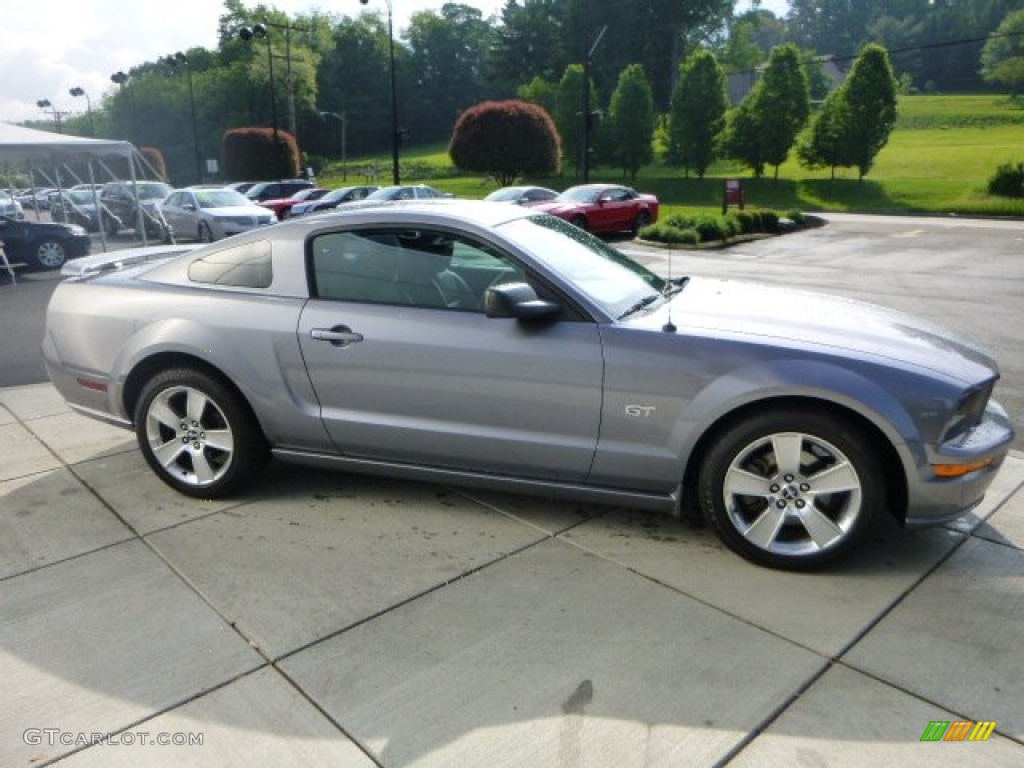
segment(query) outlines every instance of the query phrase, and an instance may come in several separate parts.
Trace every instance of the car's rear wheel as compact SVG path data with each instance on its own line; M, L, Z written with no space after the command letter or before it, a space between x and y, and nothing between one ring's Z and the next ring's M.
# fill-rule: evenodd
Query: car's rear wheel
M200 242L206 243L210 243L214 240L211 228L205 221L200 221L198 225L198 238Z
M189 368L166 370L151 378L143 388L134 412L134 422L139 445L146 460L157 475L166 483L182 493L199 498L217 498L227 496L253 479L266 463L269 453L266 441L248 408L228 386L208 374Z
M40 269L50 270L62 268L67 259L67 254L65 246L60 240L53 238L43 238L35 243L32 248L33 264Z
M745 558L770 567L803 570L826 566L848 555L867 535L885 502L885 477L863 432L845 420L826 411L811 410L804 412L772 411L735 424L720 435L704 459L698 478L699 498L707 519L726 545Z
M120 230L120 222L111 215L103 215L103 227L105 235L109 237L117 235Z

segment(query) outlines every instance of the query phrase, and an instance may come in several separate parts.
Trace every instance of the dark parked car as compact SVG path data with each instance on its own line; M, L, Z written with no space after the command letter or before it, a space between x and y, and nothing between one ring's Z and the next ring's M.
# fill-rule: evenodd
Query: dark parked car
M167 234L159 208L160 204L174 189L166 183L153 181L138 181L134 185L129 181L115 181L103 185L100 194L100 201L103 212L103 221L104 231L109 235L117 234L121 229L136 229L137 223L136 190L141 208L147 236L161 239Z
M32 267L40 269L59 269L69 259L85 256L90 252L91 240L85 229L80 226L71 224L34 222L30 220L18 220L5 216L0 216L0 241L10 262L26 262Z
M310 187L299 191L289 197L268 199L258 204L273 211L277 219L282 220L292 215L292 208L297 204L319 200L329 192L327 188Z
M299 216L319 211L331 210L344 203L361 200L380 188L377 186L346 186L331 191L316 201L299 202L291 207L291 216Z
M281 180L262 182L255 184L244 193L251 201L261 203L265 201L290 197L300 191L316 186L310 181L298 179L291 180Z
M158 477L181 492L204 500L229 495L260 475L269 456L313 465L679 513L695 501L727 546L757 563L790 568L822 567L868 541L876 520L888 514L907 526L940 525L963 515L982 499L1015 438L1007 413L990 397L1000 375L996 362L976 344L902 313L823 295L715 279L664 279L590 234L532 208L477 201L429 200L365 205L284 222L200 248L105 254L69 264L49 304L42 352L51 380L73 410L135 431L142 454Z

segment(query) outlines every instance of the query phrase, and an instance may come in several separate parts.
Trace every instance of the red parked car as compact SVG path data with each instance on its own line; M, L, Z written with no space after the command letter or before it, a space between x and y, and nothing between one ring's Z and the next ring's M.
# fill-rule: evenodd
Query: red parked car
M590 184L571 187L552 200L531 205L532 209L546 212L564 219L583 229L596 233L608 233L624 231L636 232L641 228L658 221L659 201L655 196L639 193L629 187L606 184Z
M327 194L330 190L322 188L311 187L311 188L301 190L289 197L266 200L258 203L260 205L273 210L279 220L283 220L290 216L292 206L298 203L304 202L315 201Z

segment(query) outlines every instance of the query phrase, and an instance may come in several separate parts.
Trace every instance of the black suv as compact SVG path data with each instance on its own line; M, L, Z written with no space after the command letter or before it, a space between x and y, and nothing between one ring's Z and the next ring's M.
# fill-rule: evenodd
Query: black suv
M103 221L104 231L109 235L114 235L122 229L134 229L136 225L136 207L132 181L116 181L104 184L100 192L100 203L103 210ZM157 206L174 191L167 183L153 181L137 181L135 185L142 210L147 236L162 238L166 235Z
M35 222L27 220L17 220L7 216L0 216L0 239L5 253L11 262L26 262L32 267L39 269L58 269L69 259L88 255L91 247L91 240L88 233L79 225Z
M249 199L255 202L262 202L267 200L289 198L297 192L315 186L311 181L297 179L281 180L262 182L255 184L244 193Z

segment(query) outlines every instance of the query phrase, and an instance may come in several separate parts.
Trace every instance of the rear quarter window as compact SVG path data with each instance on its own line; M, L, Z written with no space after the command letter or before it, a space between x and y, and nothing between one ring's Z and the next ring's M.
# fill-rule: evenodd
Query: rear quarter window
M272 259L272 251L270 241L260 240L222 249L205 255L193 261L188 267L188 279L197 283L255 289L269 288L273 280Z

